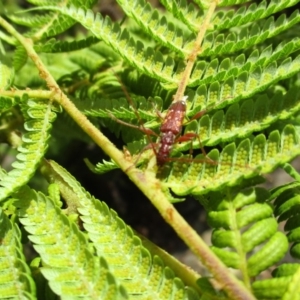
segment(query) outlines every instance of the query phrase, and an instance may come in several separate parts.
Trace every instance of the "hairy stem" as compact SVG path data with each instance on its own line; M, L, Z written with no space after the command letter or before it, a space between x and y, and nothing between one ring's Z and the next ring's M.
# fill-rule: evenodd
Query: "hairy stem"
M51 101L57 101L74 120L94 141L106 153L110 156L150 200L164 218L172 227L193 252L201 259L204 264L227 293L230 299L237 299L242 300L255 299L242 283L240 283L234 275L230 273L226 267L210 249L198 235L182 217L168 200L168 198L163 191L163 187L160 181L156 179L155 174L150 171L143 172L134 167L131 162L128 162L124 157L123 153L116 148L76 107L62 91L33 48L33 42L30 38L25 38L21 35L8 23L4 19L0 17L0 25L4 28L21 43L26 50L28 55L33 61L39 71L40 76L46 81L48 87L52 93Z
M201 45L207 30L208 29L210 25L210 21L217 6L218 2L218 0L212 0L210 5L206 13L205 19L204 20L200 28L196 39L194 43L194 46L187 58L187 63L181 79L178 85L178 88L174 97L173 101L176 102L182 99L190 77L193 68L198 55L202 52Z

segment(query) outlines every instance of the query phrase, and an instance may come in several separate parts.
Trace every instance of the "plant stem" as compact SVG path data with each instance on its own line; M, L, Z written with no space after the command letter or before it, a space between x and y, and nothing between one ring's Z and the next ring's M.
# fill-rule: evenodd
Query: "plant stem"
M218 0L212 0L206 14L205 18L199 29L197 37L194 43L194 46L187 58L187 63L185 69L183 73L180 81L178 85L178 88L174 97L173 101L175 102L179 101L183 98L185 90L187 86L193 68L198 55L202 52L201 45L205 36L206 32L210 25L210 21L217 6L218 2Z
M234 275L230 273L226 267L210 249L198 235L174 208L163 191L162 183L156 178L154 173L150 171L143 172L134 167L131 162L127 161L124 157L123 153L116 148L75 106L62 91L33 48L33 42L30 38L25 38L14 29L10 24L0 17L0 25L4 28L21 43L26 50L29 57L32 59L39 71L40 76L46 81L48 87L52 93L51 101L56 100L83 130L91 137L98 146L102 148L104 152L110 156L150 200L160 213L168 224L170 224L177 233L193 252L201 259L204 264L227 293L230 299L245 300L255 299L242 283L237 280Z
M30 99L31 98L47 99L47 100L51 98L53 94L51 91L39 90L17 90L11 89L13 90L9 90L1 91L1 95L5 97L12 97L12 98L16 97L21 98L25 95L28 95Z

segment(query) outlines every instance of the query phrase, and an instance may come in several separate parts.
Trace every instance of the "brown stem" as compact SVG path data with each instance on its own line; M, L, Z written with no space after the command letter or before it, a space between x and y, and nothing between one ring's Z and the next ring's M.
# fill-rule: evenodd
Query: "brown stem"
M210 25L210 21L217 6L218 2L217 0L213 0L210 5L206 13L206 15L200 28L196 39L194 43L194 46L187 58L187 64L182 76L182 77L178 85L178 88L174 97L173 101L176 102L182 99L184 95L185 90L188 84L189 79L196 60L198 55L202 52L201 45L205 36L206 32Z

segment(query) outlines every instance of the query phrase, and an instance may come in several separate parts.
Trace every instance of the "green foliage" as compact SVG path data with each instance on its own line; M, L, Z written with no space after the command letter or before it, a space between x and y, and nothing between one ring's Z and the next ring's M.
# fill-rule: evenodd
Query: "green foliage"
M246 269L248 277L254 277L264 270L278 262L284 255L288 248L288 244L286 236L282 233L277 231L277 224L276 220L272 215L273 211L271 206L265 202L269 195L267 191L258 188L254 189L245 190L241 193L226 199L220 202L220 196L214 196L208 204L208 222L214 229L212 236L212 249L222 260L227 266L237 269ZM257 251L253 252L254 248L257 247L264 243ZM244 261L245 255L253 253L247 257L247 262Z
M15 152L10 166L0 174L1 269L0 298L60 299L132 299L254 299L298 299L300 274L300 236L299 207L300 176L289 162L300 154L299 103L300 40L297 36L300 18L296 0L275 0L252 3L243 0L205 1L181 1L161 0L162 8L155 8L146 0L117 0L127 17L121 23L101 14L94 0L49 1L29 0L27 10L5 0L0 9L0 108L1 116L0 139ZM72 149L79 139L82 150L97 144L109 157L96 158L101 161L94 166L90 157L84 160L91 171L100 174L121 168L157 208L163 217L202 261L214 278L200 278L154 245L144 241L103 202L96 199L65 169L48 157L67 164L69 158L78 169L78 149ZM180 142L176 141L165 165L158 168L155 160L160 139L160 127L171 103L181 99L180 88L187 97L187 108ZM205 209L212 232L212 245L208 250L198 241L199 237L177 214L170 201L179 201L178 196L193 196ZM265 180L263 176L281 166L295 181L269 190L255 186ZM29 265L23 253L23 244L28 238L38 256ZM223 266L238 270L241 283L233 278ZM279 264L288 251L296 262ZM275 266L270 278L261 279L261 273ZM284 233L278 229L279 222L285 222ZM124 146L123 152L117 150L113 143Z
M187 194L197 195L211 191L218 190L221 186L228 185L230 186L239 184L243 178L250 178L257 175L258 171L262 173L270 173L276 166L274 163L274 157L280 157L281 162L289 160L291 156L294 157L298 154L298 135L293 126L287 124L281 135L277 130L270 132L268 139L262 134L256 136L252 141L245 139L237 146L233 143L226 145L221 153L215 149L208 153L207 157L212 159L208 160L202 155L196 156L195 160L190 163L184 164L184 157L182 161L178 160L173 163L171 171L166 178L167 185L178 195L183 195ZM199 179L203 185L198 185ZM181 174L187 174L190 176L185 176ZM187 162L189 162L189 158L186 158ZM216 160L218 164L214 163Z
M55 111L60 111L51 102L47 103L43 101L36 101L33 99L28 99L25 94L23 99L24 103L21 108L23 113L24 123L24 128L27 132L22 135L22 142L18 149L18 154L16 157L17 160L12 164L13 170L9 172L2 178L0 190L0 201L3 201L21 186L27 183L34 173L35 172L40 161L43 157L48 147L47 142L52 125L52 123L55 119L56 115Z
M41 256L43 263L42 273L49 282L51 289L57 294L63 297L84 297L87 299L99 299L100 297L104 299L127 299L126 294L124 290L118 286L113 275L109 271L106 261L102 257L95 258L93 254L93 248L89 249L88 242L84 235L61 211L51 200L44 195L24 187L15 196L19 201L15 203L19 210L19 214L20 220L30 235L28 237L33 244L35 249Z
M0 292L1 298L13 298L36 299L35 284L31 276L31 273L23 253L23 248L21 242L21 232L17 225L10 221L3 211L1 210L0 218L1 224L1 233L0 231L1 239L0 253L1 265L1 279Z
M108 264L111 271L125 288L128 294L132 296L138 294L142 297L161 299L165 299L169 294L173 294L175 298L182 299L197 299L197 295L192 289L185 287L183 283L169 268L164 266L164 264L160 258L156 256L152 257L150 253L142 246L141 241L123 221L118 217L116 213L108 208L106 204L96 199L84 190L80 184L64 169L54 162L50 162L49 168L51 168L50 175L60 186L60 188L67 202L78 205L77 210L81 217L82 222L88 236L96 250L98 256L103 256ZM64 188L70 189L65 195ZM58 176L58 180L54 179Z

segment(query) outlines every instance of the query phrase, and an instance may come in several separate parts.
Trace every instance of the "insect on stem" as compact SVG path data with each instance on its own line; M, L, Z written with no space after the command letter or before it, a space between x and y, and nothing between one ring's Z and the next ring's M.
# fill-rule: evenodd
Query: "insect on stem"
M186 113L186 101L188 97L185 96L180 100L172 103L167 112L163 120L162 124L160 128L160 139L158 151L156 155L157 161L158 166L162 166L168 161L171 151L176 140L181 133L182 129L183 121L185 117Z
M180 100L173 102L168 109L164 117L160 116L162 119L162 123L159 130L159 135L150 129L145 127L137 110L128 92L116 74L115 75L119 82L128 102L134 111L138 121L138 126L123 121L118 119L109 113L110 117L117 122L123 125L139 130L147 135L148 145L144 147L138 155L134 164L137 164L142 154L145 150L152 149L156 158L156 163L159 168L163 167L168 162L176 160L170 157L171 151L176 143L181 142L191 141L196 138L198 138L200 147L205 157L206 155L205 151L202 146L199 135L196 133L189 133L181 135L187 108L187 103L188 96L183 96ZM200 111L190 121L201 117L207 110ZM158 136L159 140L158 143L154 143L150 137L151 136ZM216 162L208 158L208 162L215 164Z

